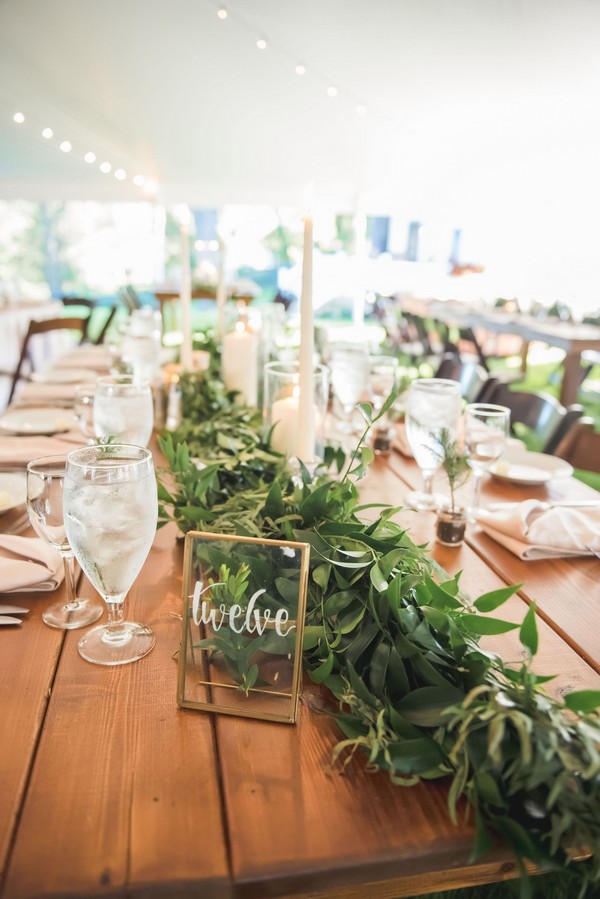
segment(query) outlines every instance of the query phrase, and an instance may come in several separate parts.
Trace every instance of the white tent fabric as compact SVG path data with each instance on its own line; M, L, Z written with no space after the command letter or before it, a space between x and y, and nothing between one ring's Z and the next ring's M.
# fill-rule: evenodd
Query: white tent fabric
M203 0L0 0L0 198L130 200L144 195L131 181L136 173L157 182L161 202L212 206L232 203L302 204L309 181L321 205L376 214L404 212L425 220L433 215L456 222L494 216L504 220L579 219L599 209L600 120L596 112L600 90L600 4L595 0L279 0L225 0L228 18L218 18L219 3ZM110 175L98 171L101 160L112 164ZM97 154L94 165L82 161L88 150ZM58 149L64 139L73 143L70 154ZM26 116L22 125L12 122L17 110ZM118 167L127 173L123 182L113 176ZM42 128L53 128L53 138L43 139ZM255 46L261 37L268 42L264 51ZM329 87L338 88L335 99L326 94ZM304 75L295 74L299 63L307 67Z

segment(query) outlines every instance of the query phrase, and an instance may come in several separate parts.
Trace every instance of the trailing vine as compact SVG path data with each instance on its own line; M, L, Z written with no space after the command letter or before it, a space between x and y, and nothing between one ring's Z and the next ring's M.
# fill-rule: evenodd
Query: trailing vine
M381 505L377 519L366 522L355 482L369 462L371 452L360 444L344 477L333 477L326 468L311 475L303 466L292 476L283 457L272 451L257 412L238 405L226 392L212 371L212 377L184 376L182 427L160 440L169 468L159 476L160 523L173 519L183 533L193 529L306 542L312 548L303 656L311 680L328 688L341 704L336 720L344 737L334 751L341 764L357 751L366 753L369 768L386 770L394 784L411 785L422 779L449 778L449 813L455 820L457 799L465 795L475 813L474 860L490 847L493 834L500 835L514 851L522 870L526 858L545 870L566 869L581 875L582 896L588 883L600 883L600 691L573 691L561 703L544 692L545 677L534 674L531 666L538 640L534 605L519 626L492 615L519 588L505 587L472 600L461 592L458 577L448 577L395 521L393 508ZM499 634L517 627L528 659L516 669L478 646L480 635ZM330 449L325 464L344 462L338 453ZM588 853L588 865L573 865L575 854ZM362 406L367 431L372 421L370 408Z

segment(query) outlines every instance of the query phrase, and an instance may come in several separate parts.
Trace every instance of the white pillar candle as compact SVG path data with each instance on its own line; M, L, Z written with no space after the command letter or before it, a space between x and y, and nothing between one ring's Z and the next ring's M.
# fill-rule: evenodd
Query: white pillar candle
M217 343L219 344L223 341L224 327L224 318L227 293L225 274L225 263L226 247L224 239L220 238L219 243L220 254L219 261L218 279L216 295L217 311Z
M180 227L181 245L181 277L180 300L182 315L182 331L183 331L180 361L183 369L188 371L192 369L192 340L191 317L191 277L189 235L187 223L182 223Z
M246 405L251 406L257 406L258 370L258 338L247 326L244 322L239 321L234 330L226 334L223 339L222 354L221 358L223 379L227 389L237 391Z
M297 452L298 436L298 423L299 399L297 395L291 395L275 401L271 408L271 424L273 428L271 440L271 446L277 452L290 456L295 456Z
M296 453L303 462L308 463L314 460L315 452L314 382L314 352L312 278L313 228L312 218L306 214L304 221L304 231L302 287L300 307L301 313L299 369L298 437Z

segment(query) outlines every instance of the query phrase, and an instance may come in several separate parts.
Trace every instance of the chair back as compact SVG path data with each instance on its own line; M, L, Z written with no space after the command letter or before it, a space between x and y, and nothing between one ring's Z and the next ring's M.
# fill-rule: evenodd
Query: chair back
M458 381L461 388L461 395L468 403L478 401L483 388L488 379L488 375L484 368L475 360L461 360L455 353L444 353L441 359L434 377Z
M8 402L12 401L17 383L21 379L24 365L28 360L32 371L33 363L31 356L31 341L37 335L57 331L74 331L83 335L87 326L87 318L75 317L66 317L64 318L53 318L39 321L35 320L30 321L28 330L23 341L19 360L13 376Z
M485 402L506 406L511 410L511 429L516 436L520 435L514 428L515 424L522 425L534 434L539 449L544 452L551 452L555 433L565 418L567 411L556 399L549 394L510 390L506 384L499 382Z
M89 313L81 342L82 343L90 339L89 331L92 317L94 312L104 307L104 302L101 306L96 300L81 297L63 296L61 301L65 307L83 307L88 309ZM113 301L108 310L108 314L97 336L91 342L97 345L104 343L105 337L116 314L117 310L117 303Z
M594 430L594 418L583 416L576 420L556 448L555 455L565 460L578 469L600 473L600 434Z

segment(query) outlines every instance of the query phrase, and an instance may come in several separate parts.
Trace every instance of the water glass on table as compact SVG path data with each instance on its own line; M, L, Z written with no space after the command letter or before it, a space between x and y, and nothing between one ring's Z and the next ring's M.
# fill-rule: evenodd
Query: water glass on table
M343 419L338 426L340 431L351 434L355 432L355 426L352 420L355 406L364 398L368 390L369 378L369 358L365 350L359 347L351 348L334 348L329 365L332 389L335 398L343 410Z
M420 378L412 382L407 393L406 406L406 436L413 455L422 473L423 489L409 493L405 501L408 506L416 510L436 509L443 503L443 497L438 497L433 493L432 484L434 475L442 464L441 433L444 428L452 438L456 438L461 410L461 395L459 382L451 380L434 378Z
M149 382L138 382L131 376L112 375L97 378L93 407L94 436L102 441L112 439L124 443L146 447L151 437L154 422L153 399Z
M77 385L74 391L74 412L78 422L79 427L88 444L92 444L95 442L94 423L94 411L93 411L95 391L96 387L95 383L91 382Z
M83 658L93 663L110 666L126 664L142 658L154 647L155 637L149 628L138 623L124 620L124 601L129 590L141 570L151 548L156 529L158 508L156 478L150 451L139 446L114 444L101 444L72 451L68 456L64 492L65 524L69 541L83 571L104 600L108 609L108 623L91 629L79 640L78 651Z
M480 486L483 474L488 470L491 464L501 456L505 448L510 426L510 410L506 407L492 404L474 403L466 405L464 416L464 435L468 457L467 461L473 473L473 487L469 514L472 518L479 505L479 496Z
M27 464L27 508L31 524L40 538L60 551L63 560L67 598L65 602L53 604L43 612L42 618L47 625L60 629L72 629L85 626L94 622L102 615L104 608L100 602L94 599L76 597L75 572L75 558L66 533L63 508L63 496L67 454L41 457Z

